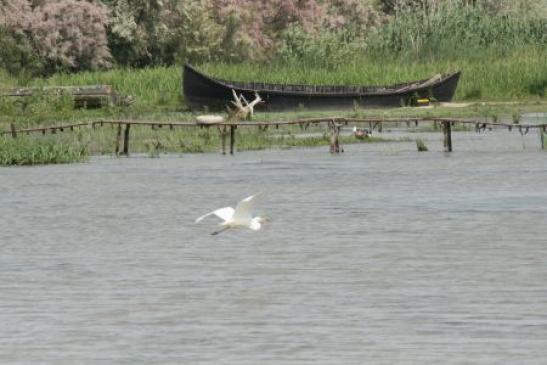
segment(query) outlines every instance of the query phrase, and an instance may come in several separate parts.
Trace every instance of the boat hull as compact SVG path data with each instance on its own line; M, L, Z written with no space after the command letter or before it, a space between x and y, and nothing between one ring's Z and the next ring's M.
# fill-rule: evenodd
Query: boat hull
M301 109L329 109L361 107L396 107L410 105L418 99L427 98L443 102L452 101L460 76L460 72L437 76L433 78L386 86L335 86L271 84L254 82L248 83L216 79L199 72L189 65L185 65L183 71L183 92L186 103L193 110L203 111L224 109L233 100L232 89L239 94L243 94L248 101L253 99L256 91L266 103L258 104L257 110L277 111Z

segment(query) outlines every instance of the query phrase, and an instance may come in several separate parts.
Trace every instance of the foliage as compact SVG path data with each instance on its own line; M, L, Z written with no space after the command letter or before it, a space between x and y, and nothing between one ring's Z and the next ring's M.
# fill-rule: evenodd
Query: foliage
M363 45L359 40L356 40L351 32L347 30L341 30L322 33L316 35L305 32L301 27L295 26L286 29L282 44L275 59L283 64L294 64L296 63L305 64L309 67L323 68L332 69L343 64L348 60L354 58L360 51Z
M0 19L4 25L1 41L11 48L5 51L1 64L11 66L6 68L13 72L18 72L22 68L33 70L38 67L44 73L60 70L70 70L95 69L109 66L110 53L107 42L106 33L106 27L108 23L109 11L107 7L99 2L80 0L66 0L44 1L33 9L29 0L3 0L0 4ZM13 66L16 61L22 62L20 67Z
M416 139L416 141L417 151L421 152L426 151L428 151L428 149L425 143L420 139Z
M501 7L502 2L492 2L476 3L474 7L467 5L465 1L457 0L436 1L420 1L418 6L415 2L400 2L396 5L394 17L373 38L369 39L369 51L380 56L393 55L418 58L458 57L463 54L471 58L474 54L480 54L487 48L497 50L500 56L524 44L543 45L547 42L547 19L532 13L510 14L512 7Z
M40 56L47 61L50 70L66 69L70 70L93 69L109 66L110 52L108 48L106 34L106 25L108 24L109 10L101 3L90 2L82 0L58 0L45 3L33 10L33 21L29 30L34 47Z
M214 21L214 8L212 4L205 0L192 0L185 1L177 5L169 19L174 30L171 39L176 55L176 59L181 62L195 62L212 61L221 59L223 54L223 47L224 29L220 24Z
M35 53L28 39L23 33L10 31L4 28L0 28L0 69L4 69L11 74L16 75L27 74L30 76L38 76L42 68L41 58Z
M128 65L141 67L153 64L162 64L162 57L167 57L164 47L165 41L164 39L168 33L168 29L164 19L166 14L170 12L169 6L173 3L168 1L164 3L160 0L108 0L104 2L112 9L109 37L109 41L114 59L121 65Z
M21 165L29 165L59 163L67 163L71 162L84 161L88 158L89 152L85 144L77 143L64 143L55 139L39 137L35 138L23 136L19 136L16 138L0 136L0 166Z

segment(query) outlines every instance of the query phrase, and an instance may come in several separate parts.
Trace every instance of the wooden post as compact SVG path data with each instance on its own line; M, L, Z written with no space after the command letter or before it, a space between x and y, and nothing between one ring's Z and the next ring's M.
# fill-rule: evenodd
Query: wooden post
M123 153L127 156L128 156L129 148L129 144L130 128L131 124L126 124L125 130L124 133L124 144Z
M540 135L540 139L541 149L544 150L546 149L547 141L547 136L546 129L547 129L544 125L539 131Z
M222 153L224 155L226 155L226 141L227 129L226 125L224 125L221 131L221 135Z
M336 153L343 152L343 150L340 146L339 141L339 134L341 126L342 125L338 125L333 121L328 123L330 124L329 125L331 130L330 149L330 153Z
M117 132L115 150L115 155L118 156L120 152L120 148L122 131L122 127L121 123L119 123Z
M448 152L452 152L452 148L451 129L451 123L448 121L443 121L444 143L445 151Z
M235 136L235 127L234 125L230 125L230 154L232 155L234 154Z
M17 131L15 127L14 123L12 123L10 124L11 130L11 134L13 138L16 138L17 136Z
M333 122L329 122L329 126L331 134L330 139L330 145L329 149L330 153L334 153L335 149L335 134L334 129Z

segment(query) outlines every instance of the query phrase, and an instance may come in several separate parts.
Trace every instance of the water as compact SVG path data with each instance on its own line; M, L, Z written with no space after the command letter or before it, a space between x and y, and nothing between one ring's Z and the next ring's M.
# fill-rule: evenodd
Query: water
M421 134L431 152L417 153L415 143L345 145L345 154L330 155L327 148L239 153L232 157L212 154L161 157L97 158L86 164L0 169L0 363L217 364L440 364L543 364L547 356L547 153L539 150L539 137L534 133L524 136L501 132L455 133L453 154L443 154L440 134ZM273 220L262 232L230 231L212 237L215 219L196 225L194 219L212 209L231 204L256 191L266 192L257 211Z

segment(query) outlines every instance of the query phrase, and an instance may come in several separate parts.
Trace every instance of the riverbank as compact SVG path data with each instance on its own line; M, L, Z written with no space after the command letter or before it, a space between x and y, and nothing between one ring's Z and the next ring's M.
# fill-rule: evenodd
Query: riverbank
M366 119L371 117L379 119L398 118L434 118L449 117L470 118L482 122L501 122L514 124L545 123L545 103L487 103L480 103L446 103L416 108L374 109L363 109L323 111L300 110L295 112L273 113L255 113L254 122L268 122L273 126L268 129L253 127L237 128L235 134L237 151L261 150L275 148L281 149L329 145L331 141L331 132L326 125L275 125L275 123L313 118L330 118L337 117ZM0 165L23 165L76 162L85 160L88 156L121 153L119 131L116 124L109 124L99 128L92 128L92 119L73 118L83 125L74 129L67 127L54 130L50 129L27 136L25 132L19 132L15 139L10 132L1 137L2 146ZM220 132L217 127L163 128L156 126L137 126L131 129L130 152L156 157L166 153L189 153L220 152L222 143ZM140 119L119 109L110 119L159 123L195 122L195 115L187 112L167 114L142 115ZM374 132L373 136L363 139L356 139L350 131L353 125L348 125L342 133L339 140L341 144L385 142L397 141L397 138L380 137ZM432 124L422 124L418 127L401 123L400 127L407 128L412 132L441 132L440 127ZM472 127L458 124L452 127L454 131L468 130ZM357 123L359 127L371 128L370 123ZM5 132L10 126L4 120L2 128ZM384 126L385 131L392 128L393 124ZM404 141L413 140L412 137L406 137Z
M433 104L426 107L407 107L388 109L354 107L348 110L308 110L304 108L289 112L273 113L255 112L254 121L271 122L323 117L367 118L424 117L473 118L486 121L510 121L517 124L526 113L547 112L545 92L547 68L543 56L547 57L547 51L534 48L527 54L515 52L502 59L484 56L462 60L426 62L406 62L390 60L383 63L370 61L365 69L361 66L365 59L358 59L331 69L308 68L296 63L290 65L222 64L205 64L200 66L201 70L226 79L257 80L276 82L328 84L367 84L390 83L427 77L434 73L459 69L463 72L454 103ZM43 95L27 97L0 97L0 130L9 131L12 126L17 129L111 119L162 122L194 122L197 112L189 111L182 95L182 67L159 67L138 70L120 69L101 72L87 72L75 74L58 74L46 79L20 80L1 75L3 88L22 85L35 86L53 86L110 84L118 94L134 96L135 102L129 106L121 107L112 105L96 109L75 108L71 98ZM219 133L212 129L197 129L168 132L146 128L136 128L131 131L131 151L156 155L166 152L181 153L218 151L220 146ZM328 129L315 130L315 137L297 138L299 127L283 128L282 132L237 130L237 149L244 150L313 146L329 144ZM95 131L83 130L82 135L90 154L112 154L116 143L116 131L106 128ZM51 138L59 143L73 144L74 138L68 133ZM342 136L342 144L357 142L353 139ZM41 136L27 140L38 145ZM14 148L7 154L16 153Z

